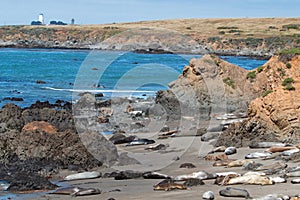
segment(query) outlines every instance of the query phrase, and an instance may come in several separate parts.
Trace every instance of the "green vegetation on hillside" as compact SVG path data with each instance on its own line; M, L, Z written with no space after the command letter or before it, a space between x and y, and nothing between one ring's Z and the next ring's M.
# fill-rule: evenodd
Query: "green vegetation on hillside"
M235 82L231 79L228 77L226 78L225 79L224 77L223 82L232 88L235 89Z
M269 94L273 92L273 90L266 90L268 91L264 91L262 95L262 97L265 97Z
M282 82L282 86L286 87L283 89L288 90L295 90L295 88L292 84L293 82L294 84L294 82L293 78L288 78L284 79L284 81Z
M256 78L256 71L251 71L253 72L249 72L246 77L247 79L251 79L252 80Z
M263 66L259 66L257 69L257 73L259 73L263 71L264 67Z
M279 53L280 55L284 55L293 54L300 55L300 48L292 48L290 49L285 49L280 51Z

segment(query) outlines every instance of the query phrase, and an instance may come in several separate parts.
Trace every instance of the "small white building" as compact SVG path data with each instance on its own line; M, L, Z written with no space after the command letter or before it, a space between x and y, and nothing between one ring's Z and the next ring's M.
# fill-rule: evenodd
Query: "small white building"
M38 21L42 23L40 24L44 24L44 18L43 14L39 14Z

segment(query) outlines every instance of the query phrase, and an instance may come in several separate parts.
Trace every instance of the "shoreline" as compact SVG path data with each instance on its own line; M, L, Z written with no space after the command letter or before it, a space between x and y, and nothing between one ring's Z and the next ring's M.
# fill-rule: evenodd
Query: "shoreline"
M136 52L136 49L131 50L127 51L121 50L101 49L85 48L75 48L55 47L50 48L40 47L33 48L29 47L4 47L0 45L0 50L3 49L13 49L11 50L18 49L22 50L35 51L41 50L48 51L46 50L52 51L50 50L57 51L61 50L64 51L78 51L89 52L94 51L113 52L118 52L122 53L127 52L138 54L156 54L161 55L168 54L170 53L163 53L165 52L160 53L146 53ZM254 54L248 53L250 54L241 54L236 52L232 53L228 52L224 53L214 52L209 52L197 53L182 51L184 52L179 52L173 53L171 54L186 55L197 55L214 54L218 56L229 56L242 57L246 57L253 58L261 60L267 60L271 58L273 54L271 53L268 55L263 56L263 55ZM147 50L143 51L147 52Z

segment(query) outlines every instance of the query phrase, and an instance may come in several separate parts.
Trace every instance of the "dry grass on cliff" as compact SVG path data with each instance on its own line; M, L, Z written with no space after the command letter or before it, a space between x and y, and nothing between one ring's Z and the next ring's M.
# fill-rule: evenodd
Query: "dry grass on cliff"
M129 23L112 24L102 25L103 26L113 26L122 28L126 29L139 28L164 28L172 30L177 31L184 34L195 35L200 38L205 38L213 36L226 37L236 37L240 38L247 37L265 37L274 36L289 35L300 34L300 28L297 29L293 28L284 28L285 25L300 25L300 18L234 18L230 19L181 19L169 20L149 21L145 21ZM99 25L91 25L94 27ZM222 31L224 32L222 35Z

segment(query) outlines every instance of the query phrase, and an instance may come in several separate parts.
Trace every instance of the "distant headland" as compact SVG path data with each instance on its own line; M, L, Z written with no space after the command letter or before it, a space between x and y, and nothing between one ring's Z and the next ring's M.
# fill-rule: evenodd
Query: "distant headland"
M182 19L151 21L144 21L128 23L119 23L96 25L72 25L73 19L68 26L63 22L53 22L48 25L16 26L0 26L0 47L23 48L52 48L85 49L122 50L152 52L148 49L161 50L177 53L214 53L220 55L238 55L270 57L276 52L282 49L296 47L300 47L300 18L237 18L225 19ZM40 15L38 20L42 23L42 16Z

